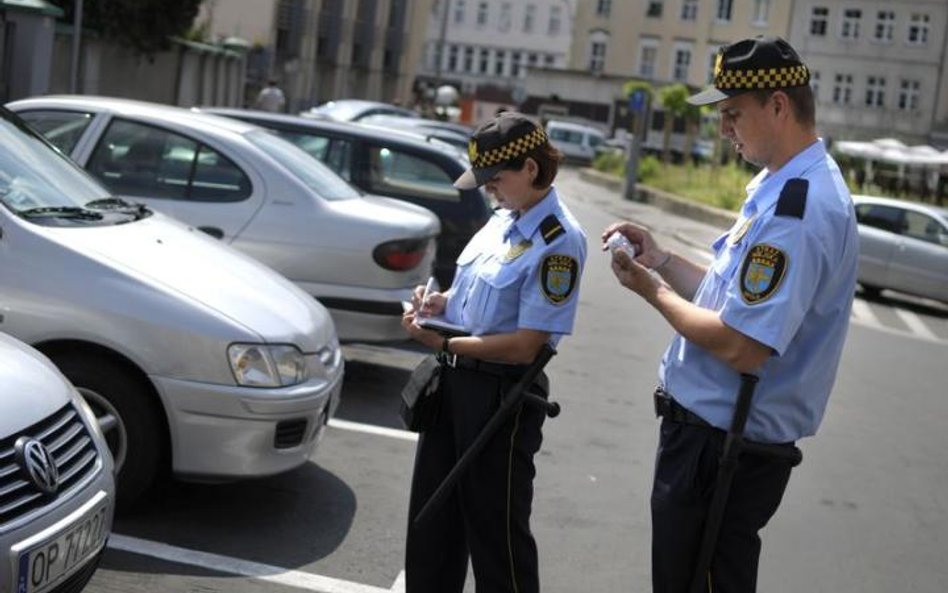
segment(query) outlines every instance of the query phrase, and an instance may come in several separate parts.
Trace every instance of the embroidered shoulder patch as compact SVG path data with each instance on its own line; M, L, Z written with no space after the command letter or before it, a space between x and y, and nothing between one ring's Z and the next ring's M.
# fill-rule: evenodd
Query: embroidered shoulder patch
M569 299L576 285L579 268L577 260L567 255L550 255L543 259L540 268L540 287L543 294L552 304L557 305L564 303Z
M768 299L778 290L786 270L788 261L784 252L777 248L766 244L757 244L751 247L743 262L740 277L740 286L742 299L748 304L757 304Z

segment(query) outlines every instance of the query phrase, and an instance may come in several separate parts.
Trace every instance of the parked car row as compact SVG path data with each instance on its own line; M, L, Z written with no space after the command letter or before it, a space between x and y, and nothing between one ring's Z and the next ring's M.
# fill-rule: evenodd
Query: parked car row
M361 193L327 167L315 161L293 145L257 127L232 119L149 103L101 97L38 97L10 103L10 107L108 188L112 195L144 204L199 229L266 264L301 287L330 310L341 341L391 341L405 338L400 326L401 304L414 286L427 280L435 254L435 239L440 231L438 220L429 210L400 201Z

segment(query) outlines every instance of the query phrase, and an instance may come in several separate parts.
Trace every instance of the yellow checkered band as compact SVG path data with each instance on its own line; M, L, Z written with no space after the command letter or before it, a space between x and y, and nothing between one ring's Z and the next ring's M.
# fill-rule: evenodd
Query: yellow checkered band
M472 140L469 144L469 155L474 157L471 161L474 168L486 168L512 160L534 149L547 141L547 136L542 128L536 127L533 131L502 146L482 152L477 151L476 141Z
M799 65L790 67L753 69L754 70L717 70L714 79L714 86L719 89L765 89L793 87L806 85L809 81L809 73L805 65Z

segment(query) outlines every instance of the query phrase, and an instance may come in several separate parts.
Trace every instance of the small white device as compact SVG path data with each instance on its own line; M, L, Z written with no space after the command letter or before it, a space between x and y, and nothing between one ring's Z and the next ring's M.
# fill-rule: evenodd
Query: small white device
M636 255L636 250L634 245L620 232L615 232L609 236L606 243L613 255L620 250L624 251L630 258L634 258Z

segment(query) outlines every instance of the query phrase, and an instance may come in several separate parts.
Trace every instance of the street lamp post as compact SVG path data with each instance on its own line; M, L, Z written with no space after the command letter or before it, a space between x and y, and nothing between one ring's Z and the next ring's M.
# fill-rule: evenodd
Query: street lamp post
M78 93L81 31L82 25L84 0L75 0L75 7L73 27L74 27L72 45L71 67L70 76L70 92L74 94Z

